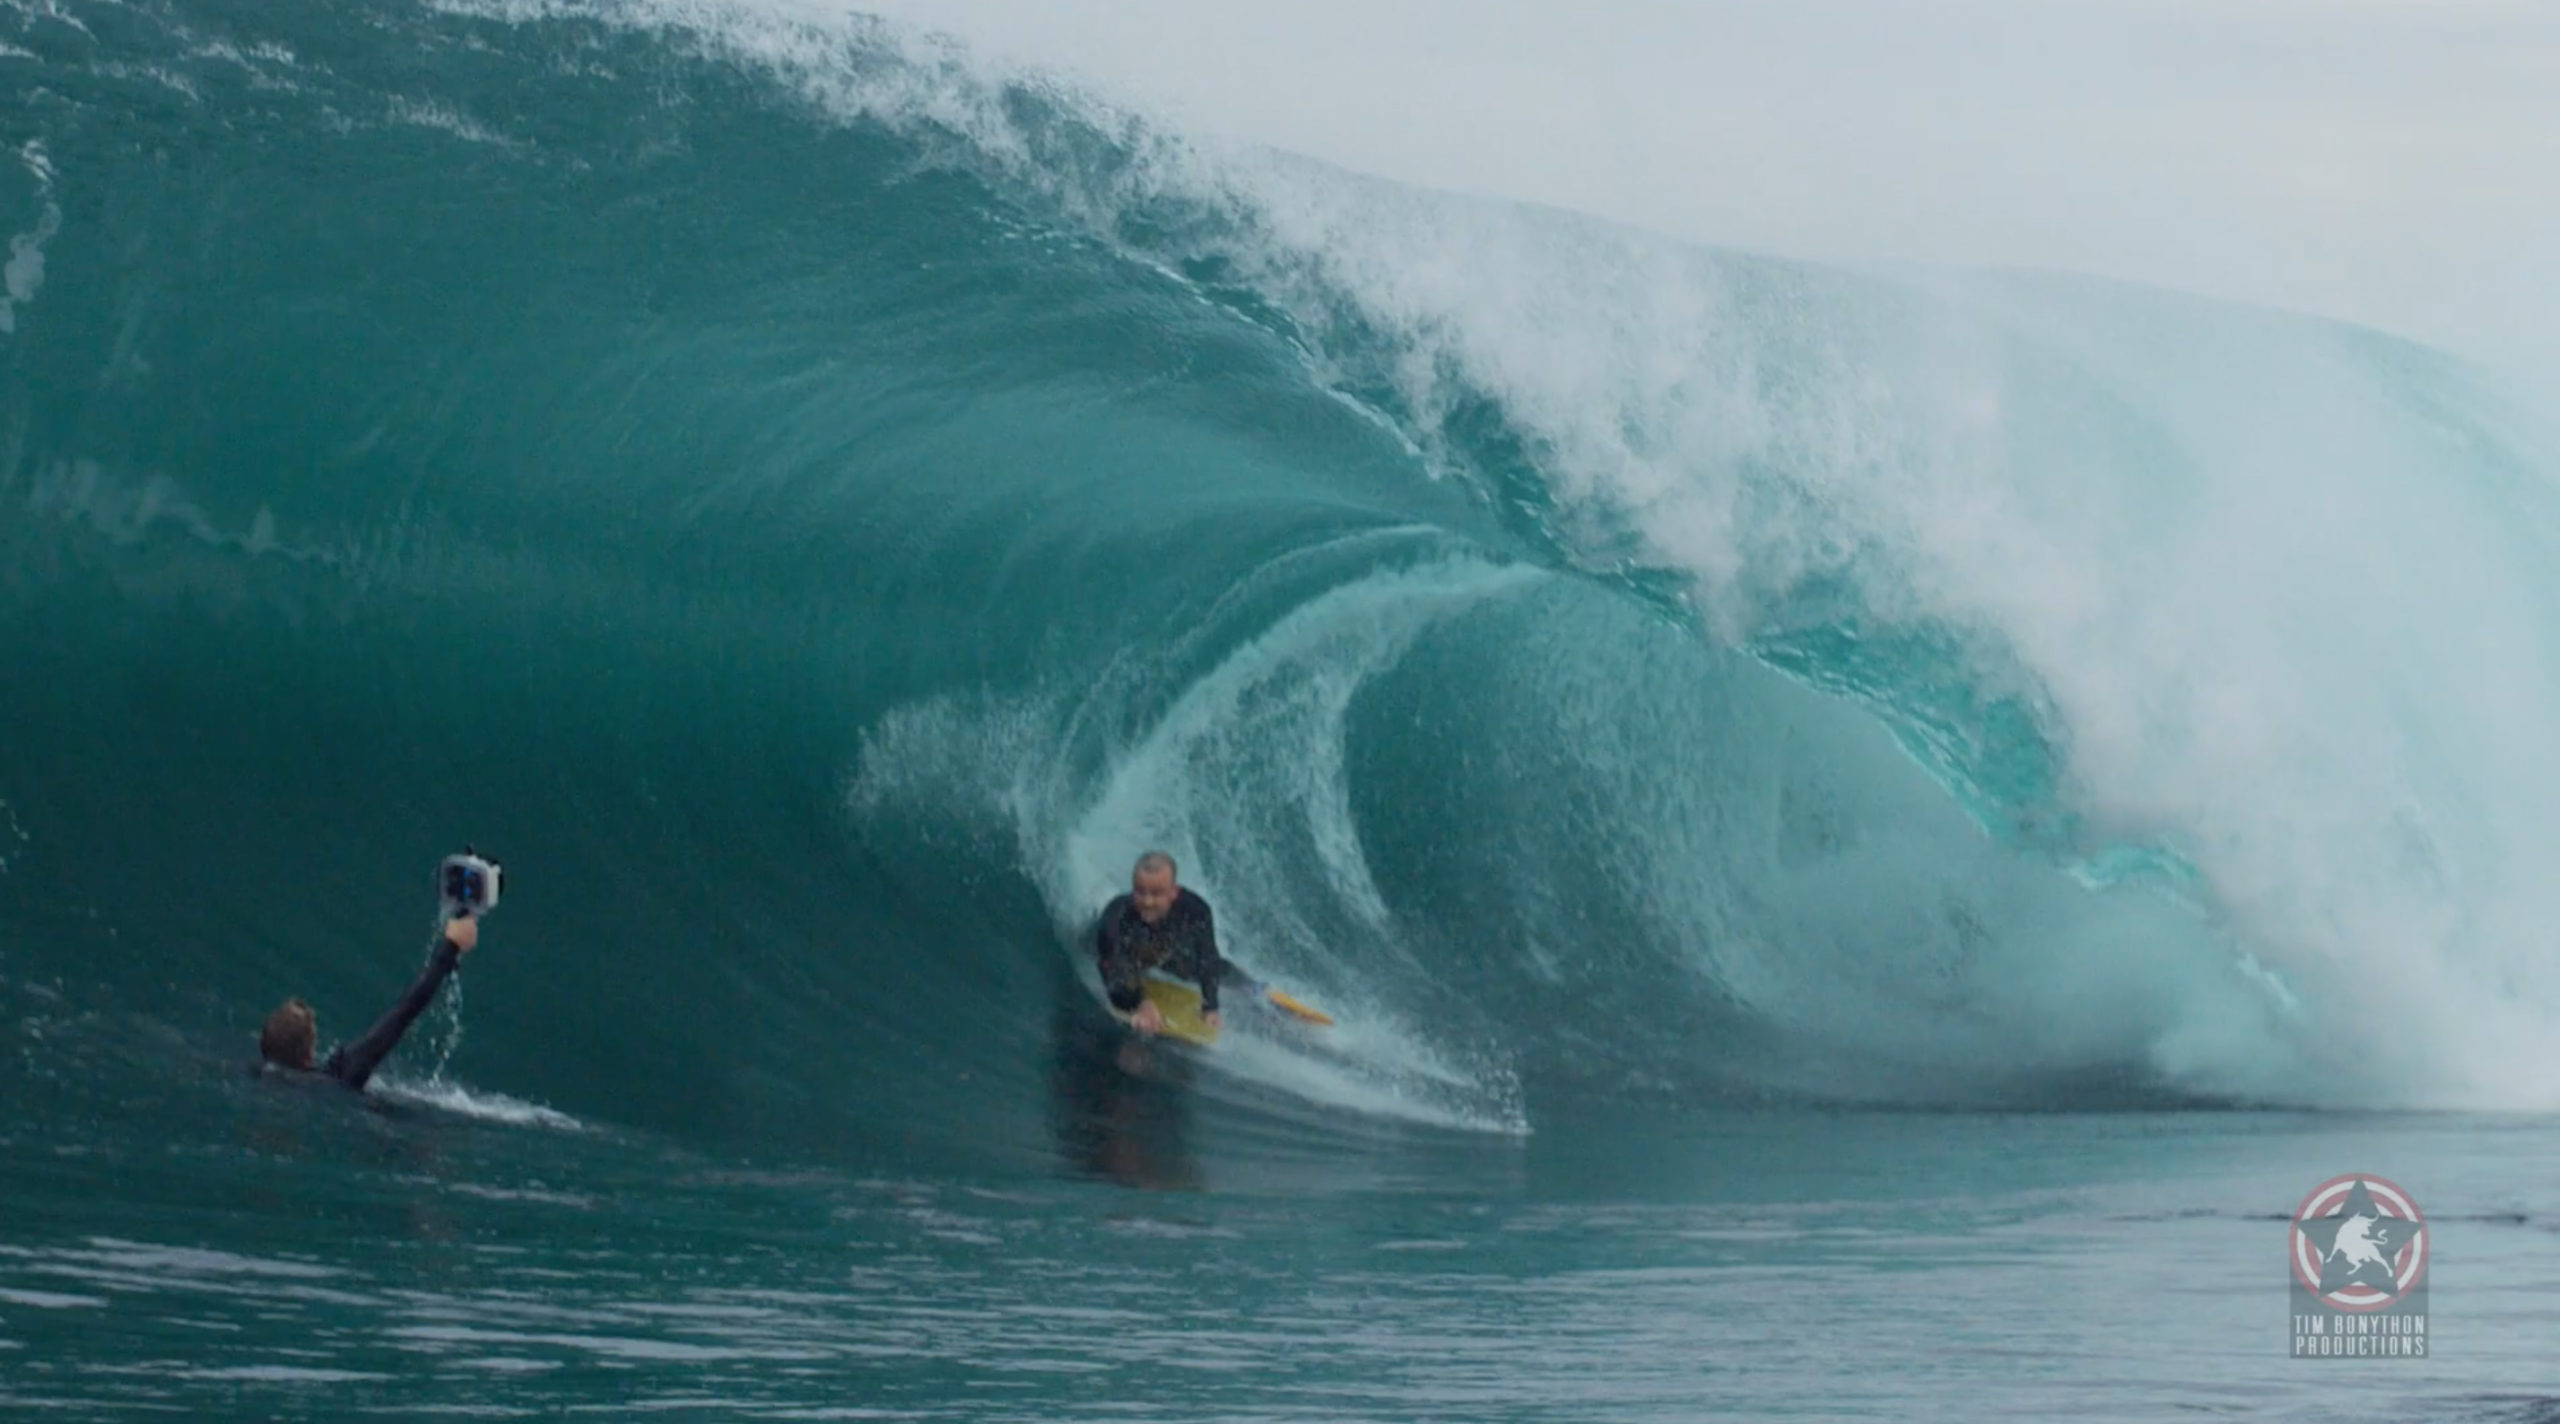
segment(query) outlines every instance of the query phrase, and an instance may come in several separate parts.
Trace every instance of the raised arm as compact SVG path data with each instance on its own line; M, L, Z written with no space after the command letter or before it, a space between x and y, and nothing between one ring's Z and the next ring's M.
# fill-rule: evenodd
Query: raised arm
M477 921L465 917L449 923L420 976L394 1006L363 1037L334 1051L321 1070L352 1088L362 1089L457 968L461 956L476 943Z

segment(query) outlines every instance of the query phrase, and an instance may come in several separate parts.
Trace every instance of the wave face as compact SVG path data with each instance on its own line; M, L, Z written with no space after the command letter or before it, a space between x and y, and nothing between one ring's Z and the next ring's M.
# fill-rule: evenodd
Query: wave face
M466 837L509 857L512 893L474 964L460 1074L588 1120L719 1139L944 1143L1048 1153L1063 1053L1096 1015L1076 937L1140 848L1166 846L1216 905L1235 956L1344 1018L1330 1046L1233 1034L1199 1087L1276 1123L1414 1121L1514 1132L1595 1093L2051 1107L2168 1100L2515 1105L2560 1103L2544 808L2560 802L2556 443L2475 371L2390 340L2317 322L2057 279L1871 275L1702 251L1566 215L1415 191L1191 139L886 26L708 6L51 4L0 4L0 232L10 233L0 322L0 976L44 987L62 1021L123 1012L224 1050L289 991L347 1031L405 969L427 865Z

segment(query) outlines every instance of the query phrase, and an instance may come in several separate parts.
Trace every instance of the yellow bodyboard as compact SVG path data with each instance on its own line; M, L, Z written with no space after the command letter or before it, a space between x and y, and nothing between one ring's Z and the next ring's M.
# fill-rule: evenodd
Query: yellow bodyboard
M1269 1002L1294 1017L1309 1023L1330 1026L1336 1022L1332 1017L1277 989L1267 989L1266 994Z
M1149 977L1142 981L1141 990L1144 999L1155 1004L1163 1016L1165 1036L1204 1047L1216 1041L1219 1031L1203 1020L1200 993L1193 985L1178 981Z

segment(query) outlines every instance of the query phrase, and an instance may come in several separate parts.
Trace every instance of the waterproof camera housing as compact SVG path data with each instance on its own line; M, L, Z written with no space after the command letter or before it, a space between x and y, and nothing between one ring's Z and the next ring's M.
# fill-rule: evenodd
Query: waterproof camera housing
M439 867L437 882L443 913L449 918L481 915L496 907L500 896L502 866L496 861L482 857L468 846L464 853L446 857Z

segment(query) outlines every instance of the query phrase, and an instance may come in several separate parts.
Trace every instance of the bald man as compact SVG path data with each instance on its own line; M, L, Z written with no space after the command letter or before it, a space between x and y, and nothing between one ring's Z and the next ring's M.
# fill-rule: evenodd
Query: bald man
M1165 1023L1157 1004L1143 999L1141 985L1149 970L1196 982L1200 990L1204 1022L1213 1029L1220 1027L1219 984L1228 974L1216 942L1212 910L1202 897L1177 885L1174 859L1162 851L1149 851L1136 861L1130 892L1114 899L1105 907L1095 931L1096 951L1103 982L1113 1007L1129 1015L1131 1026L1146 1035L1162 1032Z

